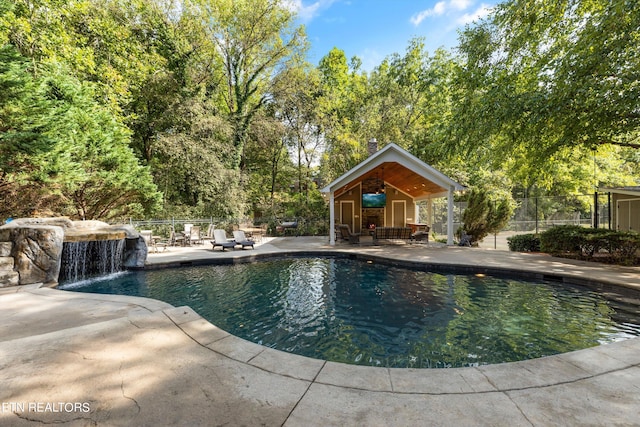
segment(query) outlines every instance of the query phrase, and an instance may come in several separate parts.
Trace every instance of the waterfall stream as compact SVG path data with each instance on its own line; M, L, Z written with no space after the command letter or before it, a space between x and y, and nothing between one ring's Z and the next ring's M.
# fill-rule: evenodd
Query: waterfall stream
M59 282L74 282L92 277L110 274L123 270L123 258L125 246L125 239L117 240L104 240L69 242L64 242L62 254Z

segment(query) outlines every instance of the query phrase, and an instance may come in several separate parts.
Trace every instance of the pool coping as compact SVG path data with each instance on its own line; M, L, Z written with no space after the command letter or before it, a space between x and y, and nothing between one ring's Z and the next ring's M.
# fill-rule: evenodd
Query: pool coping
M326 385L369 391L408 394L460 394L484 392L504 392L572 383L640 365L640 337L570 352L521 361L468 367L446 368L392 368L357 365L327 361L289 353L260 345L230 334L202 318L189 307L185 306L165 312L184 332L201 345L239 362L248 364L278 374ZM442 273L482 274L513 277L531 280L548 280L606 290L609 286L637 291L638 287L612 277L608 279L585 277L572 271L555 271L551 274L537 271L521 265L517 268L505 266L478 265L473 263L447 263L411 260L387 254L383 255L368 252L366 247L270 250L262 252L234 251L223 257L194 259L186 261L151 262L144 267L148 270L205 265L227 265L248 263L271 259L315 256L338 257L377 262L387 265L425 270ZM301 362L305 367L304 371L294 373L277 368L277 366L293 366ZM537 254L525 254L543 257L554 262L576 262ZM499 371L508 366L511 373L502 376ZM555 371L548 375L530 373L550 371ZM594 359L606 361L601 364L593 364ZM600 268L604 267L591 262L592 267ZM450 250L447 248L435 248L435 250ZM460 248L473 251L478 249Z
M483 411L484 419L473 424L498 425L515 425L582 424L585 416L602 421L607 415L620 424L635 424L640 402L640 337L572 352L517 362L446 369L373 367L345 364L304 357L265 347L232 335L204 319L189 307L175 307L151 298L78 293L33 286L0 289L0 298L12 292L22 292L38 298L42 306L63 301L75 307L76 301L89 302L115 319L123 319L125 324L134 324L136 316L161 316L167 320L159 331L175 328L197 347L228 360L247 382L244 386L252 387L252 375L258 370L269 377L274 375L293 385L303 382L305 389L279 425L308 425L365 424L364 418L379 425L395 425L429 419L436 424L444 424L443 420L470 421L463 413L439 414L437 408L472 408L472 413ZM359 257L375 261L414 265L417 254L430 259L430 264L449 270L454 261L466 260L465 267L484 274L507 273L532 274L535 266L546 265L555 277L565 272L569 284L582 272L591 283L603 283L595 269L607 276L620 272L605 284L640 289L640 269L587 264L544 256L503 253L463 248L393 248L393 256L381 256L377 248L326 248L324 242L317 243L322 248L309 249L309 240L289 238L288 243L302 248L297 250L275 241L253 251L239 251L222 254L203 248L193 248L163 256L150 256L149 269L202 264L249 262L267 257L314 255ZM182 405L170 403L160 399L169 411L180 412ZM63 332L74 335L84 327L81 322ZM260 406L265 412L274 410L274 402ZM437 410L432 414L423 413L425 406ZM44 337L35 328L31 336ZM247 411L245 406L229 410ZM130 315L122 314L122 310L130 310ZM163 356L148 354L150 358Z
M118 295L84 293L46 288L35 285L28 288L20 287L16 291L28 292L59 300L92 300L98 302L135 305L151 313L162 312L186 335L199 345L230 359L274 374L324 385L374 392L390 392L400 394L454 395L494 392L503 392L548 387L560 384L568 384L640 366L640 337L575 351L526 360L468 367L444 368L395 368L358 365L327 361L294 354L263 346L236 336L220 328L203 318L188 306L174 307L167 303L153 298ZM4 288L6 294L12 288Z
M401 394L466 394L510 391L548 387L560 384L568 384L624 370L640 365L640 337L575 351L528 360L470 367L446 368L393 368L356 365L327 361L289 353L263 346L235 336L217 327L200 316L187 305L163 311L185 334L202 346L229 358L275 374L325 385L374 392L389 392ZM508 367L508 375L503 371Z

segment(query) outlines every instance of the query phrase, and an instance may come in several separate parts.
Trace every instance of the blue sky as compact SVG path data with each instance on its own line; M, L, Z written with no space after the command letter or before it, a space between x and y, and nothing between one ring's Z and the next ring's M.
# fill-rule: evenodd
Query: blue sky
M457 30L476 19L486 16L492 6L496 4L496 0L305 0L288 0L292 7L297 11L300 23L306 26L308 38L311 44L308 60L314 65L335 46L343 50L348 58L358 56L362 60L364 70L369 71L392 53L404 53L410 39L417 36L424 37L427 50L431 54L439 47L451 49L457 45Z

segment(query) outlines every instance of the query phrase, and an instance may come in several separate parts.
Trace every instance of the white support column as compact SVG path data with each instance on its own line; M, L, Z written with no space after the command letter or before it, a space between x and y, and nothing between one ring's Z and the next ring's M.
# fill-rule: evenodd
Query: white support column
M335 200L334 193L332 190L329 197L330 217L329 231L330 241L330 246L334 246L336 242L335 237Z
M427 201L427 224L431 227L433 224L433 199L431 198L430 197Z
M453 197L454 189L451 185L448 190L448 194L447 199L448 197L447 218L447 245L453 245L453 230L454 208L454 201Z

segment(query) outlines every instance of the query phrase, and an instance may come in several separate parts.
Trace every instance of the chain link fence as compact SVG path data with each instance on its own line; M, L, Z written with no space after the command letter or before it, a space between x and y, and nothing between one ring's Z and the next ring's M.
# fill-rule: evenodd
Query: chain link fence
M261 229L263 234L270 236L287 235L328 235L329 218L279 218L271 217L249 218L223 218L212 217L208 218L188 218L152 219L129 219L129 224L138 230L147 229L152 230L154 234L162 236L169 235L170 231L183 232L186 224L200 226L203 232L207 231L210 225L218 229L223 229L228 232L240 229ZM281 225L289 223L289 226L283 229Z
M569 224L593 227L596 223L598 228L611 228L611 202L608 193L598 193L597 197L593 194L588 194L523 198L515 199L516 207L513 215L503 232L511 232L511 234L526 233L538 233L546 230L553 226ZM443 198L432 201L431 224L431 230L438 236L447 236L447 199ZM463 213L467 206L467 202L455 202L453 223L454 233L462 226ZM420 222L429 222L428 208L424 207L420 211ZM596 204L598 209L593 210Z
M557 225L571 224L592 227L597 223L598 228L611 228L611 202L608 193L598 193L597 198L592 194L520 198L515 200L516 206L513 216L501 234L510 235L524 233L538 233ZM182 232L185 224L200 225L203 231L207 230L209 225L229 231L246 227L260 227L266 235L274 236L281 235L306 235L327 236L329 232L329 218L277 218L271 217L253 218L211 218L133 219L128 222L137 229L152 229L156 234L167 235L171 229ZM430 216L426 205L421 205L419 222L431 224L431 232L439 239L447 236L447 198L432 200ZM462 226L463 213L467 206L467 202L454 202L453 234ZM289 228L283 231L280 226L287 222L296 224L295 228Z

